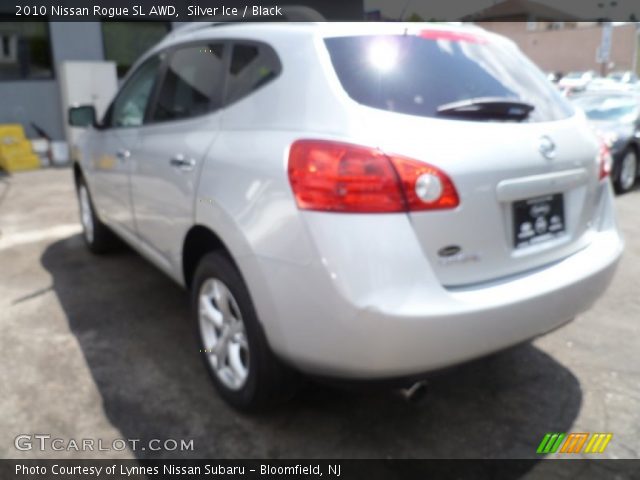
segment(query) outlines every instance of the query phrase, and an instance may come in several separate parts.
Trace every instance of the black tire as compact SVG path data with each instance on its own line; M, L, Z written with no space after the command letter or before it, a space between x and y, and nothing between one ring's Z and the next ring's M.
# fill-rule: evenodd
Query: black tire
M227 403L238 410L252 412L263 410L283 401L294 393L295 389L294 373L275 356L269 347L265 334L259 321L247 288L238 270L224 253L216 251L206 254L199 263L193 279L191 293L191 306L193 321L202 358L218 392ZM232 295L232 300L239 310L239 316L244 324L244 338L248 347L248 373L241 387L233 389L224 383L217 372L210 358L212 354L205 343L205 336L202 332L200 316L200 295L206 291L205 282L214 282L220 280Z
M623 178L623 169L625 160L628 156L632 156L630 160L635 167L633 178L637 181L638 173L638 155L636 150L632 147L628 147L623 153L616 165L613 183L614 189L616 193L621 194L627 193L628 191L632 190L636 182L630 183L625 182Z
M113 250L118 244L118 240L114 233L98 218L94 206L88 187L84 179L80 178L76 183L80 214L80 220L83 230L83 238L89 250L95 254L102 254ZM86 192L86 204L83 203L83 192ZM91 232L86 222L91 221ZM85 213L89 216L86 220L84 217ZM89 210L85 212L85 208Z

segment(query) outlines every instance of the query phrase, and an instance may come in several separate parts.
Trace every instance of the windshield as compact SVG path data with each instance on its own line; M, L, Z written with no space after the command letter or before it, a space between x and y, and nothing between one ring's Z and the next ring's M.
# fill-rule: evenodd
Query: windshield
M639 109L638 103L635 99L627 97L611 97L587 96L574 99L574 104L583 110L589 119L596 121L615 121L624 123L628 123L634 121L638 117Z
M336 37L324 39L335 70L344 89L351 98L363 105L388 111L427 117L437 117L439 107L456 102L482 98L503 99L529 104L534 107L526 121L549 121L568 117L574 111L542 73L514 47L505 42L489 40L474 33L430 30L416 35L379 35Z

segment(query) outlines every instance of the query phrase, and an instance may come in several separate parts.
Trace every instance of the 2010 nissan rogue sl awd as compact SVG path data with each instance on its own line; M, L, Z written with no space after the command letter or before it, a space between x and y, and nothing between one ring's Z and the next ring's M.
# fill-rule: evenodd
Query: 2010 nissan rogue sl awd
M220 393L229 403L244 410L260 407L276 399L291 370L344 379L380 379L408 377L485 355L550 331L587 309L608 286L624 246L616 225L609 177L611 157L586 122L510 41L475 27L422 24L200 24L177 30L148 52L132 69L103 118L97 122L93 106L70 109L70 124L87 127L74 168L84 237L92 252L106 252L116 234L191 292L193 315L204 360Z

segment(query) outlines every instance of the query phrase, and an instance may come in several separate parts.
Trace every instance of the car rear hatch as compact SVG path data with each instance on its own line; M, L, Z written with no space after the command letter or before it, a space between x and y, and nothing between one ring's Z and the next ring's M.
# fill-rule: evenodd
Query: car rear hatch
M372 144L388 154L401 155L430 164L444 171L453 181L459 196L459 205L452 209L410 212L410 220L424 252L442 284L448 287L470 285L524 272L560 260L589 244L599 182L598 143L583 118L577 115L542 74L510 43L483 32L441 29L398 35L373 35L327 38L326 42L335 70L346 93L360 105L352 105L366 127ZM517 108L520 103L527 112Z

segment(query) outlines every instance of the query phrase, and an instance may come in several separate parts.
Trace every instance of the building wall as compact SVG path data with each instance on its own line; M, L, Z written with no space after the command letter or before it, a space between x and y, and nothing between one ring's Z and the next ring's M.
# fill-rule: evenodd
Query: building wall
M55 139L63 139L63 130L61 122L59 89L56 79L50 80L32 80L4 81L0 82L0 98L2 98L2 105L0 109L0 123L21 123L24 127L28 136L36 136L29 123L33 122L46 131L49 136Z
M603 27L597 25L593 26L558 30L534 31L527 31L526 22L481 22L479 26L506 36L516 42L523 52L539 66L542 70L566 73L570 71L581 70L594 70L600 72L601 65L596 62L596 52L601 42ZM619 70L636 70L638 39L635 24L626 24L613 27L610 61L614 64L610 69Z
M55 78L46 80L30 80L0 81L0 96L2 103L0 110L0 123L21 123L25 128L28 136L37 136L30 124L33 122L41 128L53 139L60 140L64 138L64 131L63 124L66 120L61 108L60 89L58 84L59 72L57 72L60 62L71 60L103 60L103 49L100 22L53 22L49 24L52 56L55 72Z

